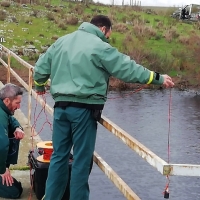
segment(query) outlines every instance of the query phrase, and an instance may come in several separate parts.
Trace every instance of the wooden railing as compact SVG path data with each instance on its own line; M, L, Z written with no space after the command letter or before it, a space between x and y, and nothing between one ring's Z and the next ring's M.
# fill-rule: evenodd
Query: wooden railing
M161 174L166 175L192 176L200 176L200 165L180 164L170 164L166 162L155 154L150 150L118 126L104 116L102 116L99 123L103 125L107 129L138 154L144 159L152 166L158 170ZM4 62L2 58L0 58L0 62L1 62L3 66L7 68L7 82L10 82L10 74L12 74L28 92L28 123L31 127L31 97L33 96L45 109L50 115L53 115L53 109L49 105L45 103L43 99L39 97L36 93L32 88L33 84L32 83L32 78L34 67L23 60L7 48L1 45L2 49L7 55L7 63ZM124 195L128 200L138 200L140 199L133 191L115 172L95 151L94 154L94 161L99 167L115 185ZM21 78L18 75L12 68L10 64L11 57L15 58L22 66L26 67L29 71L29 80L28 84Z

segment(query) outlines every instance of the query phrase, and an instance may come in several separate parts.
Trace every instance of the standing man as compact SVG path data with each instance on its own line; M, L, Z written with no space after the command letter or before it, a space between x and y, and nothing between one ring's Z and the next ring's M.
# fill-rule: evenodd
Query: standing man
M54 111L53 134L52 138L54 151L51 158L48 176L46 184L45 200L61 200L66 187L68 178L68 163L70 151L73 145L73 153L74 159L72 167L70 185L70 200L89 200L89 187L88 182L91 158L94 152L97 127L97 122L101 117L101 112L107 97L107 93L109 77L113 76L126 82L146 84L155 84L162 85L166 87L173 87L174 85L171 78L167 75L163 75L149 70L138 64L128 56L121 53L118 50L107 43L108 39L111 34L111 22L109 18L102 15L98 15L93 18L90 23L85 22L81 24L77 31L59 38L54 44L50 46L46 53L41 56L34 67L34 77L37 94L45 94L45 85L48 79L51 78L51 86L50 90L55 102Z
M24 133L22 128L19 123L12 115L14 114L15 110L20 108L20 105L23 92L21 88L15 85L9 83L4 86L0 91L0 197L12 199L16 199L20 197L23 190L20 182L19 182L14 178L11 175L9 168L10 164L16 164L18 157L19 141L24 137Z

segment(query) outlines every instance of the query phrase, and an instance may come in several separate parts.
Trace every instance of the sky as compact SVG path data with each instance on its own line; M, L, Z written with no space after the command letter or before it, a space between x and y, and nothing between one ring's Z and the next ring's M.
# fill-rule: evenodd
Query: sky
M177 6L181 7L185 5L193 4L197 4L200 5L200 0L167 0L169 1L163 0L141 0L141 5L144 6L170 6L174 7L172 6ZM113 0L94 0L94 2L98 2L106 4L111 4ZM114 0L114 1L116 5L120 5L122 4L122 0ZM126 6L126 4L130 4L130 0L124 0L125 4ZM133 4L134 2L135 4L135 0L133 0ZM138 0L136 0L136 2L138 2Z

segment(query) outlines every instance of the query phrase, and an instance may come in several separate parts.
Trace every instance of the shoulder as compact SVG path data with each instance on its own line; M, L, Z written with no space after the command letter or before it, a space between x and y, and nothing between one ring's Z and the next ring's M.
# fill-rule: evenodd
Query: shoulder
M2 121L9 120L9 117L11 117L7 114L9 113L7 113L0 107L0 123L2 123Z
M4 128L5 129L7 129L9 122L9 117L10 117L5 111L0 108L0 126Z

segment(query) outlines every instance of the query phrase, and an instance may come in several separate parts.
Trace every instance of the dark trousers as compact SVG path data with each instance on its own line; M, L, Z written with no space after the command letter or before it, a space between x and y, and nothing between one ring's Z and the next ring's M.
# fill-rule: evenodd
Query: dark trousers
M0 197L5 198L12 199L16 199L20 197L21 195L23 190L20 182L19 182L14 178L13 178L14 180L14 184L13 182L12 186L7 186L5 182L3 186L2 182L2 178L0 175Z
M6 183L2 184L2 178L0 175L0 197L4 198L15 199L19 198L20 197L23 190L20 182L18 182L14 177L14 182L12 186L7 186ZM13 137L14 138L9 138L9 147L6 164L6 167L9 168L10 164L15 164L17 163L19 147L20 140L18 140Z
M45 194L44 200L60 200L62 197L66 188L69 175L68 163L70 151L73 145L73 160L70 183L70 200L89 200L89 189L88 180L91 167L91 158L92 158L95 146L97 126L97 121L95 120L91 110L83 108L69 107L64 108L56 107L54 111L53 134L52 138L54 151L51 158L50 163L46 185Z

